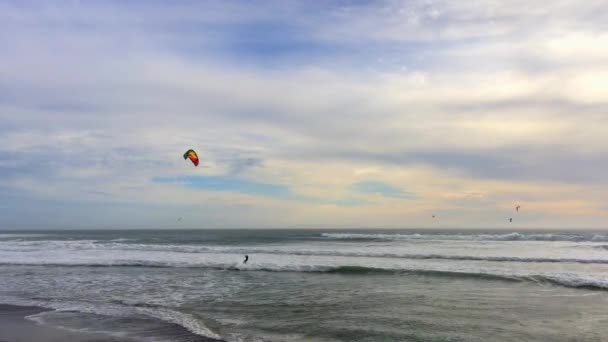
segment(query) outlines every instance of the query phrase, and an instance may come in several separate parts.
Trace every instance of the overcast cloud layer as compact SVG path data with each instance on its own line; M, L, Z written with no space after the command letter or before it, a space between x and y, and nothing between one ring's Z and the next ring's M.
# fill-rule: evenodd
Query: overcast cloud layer
M279 1L131 1L0 1L0 229L49 228L395 227L507 227L514 229L553 227L586 228L605 227L608 219L608 5L604 1L412 1ZM189 147L198 151L201 163L197 169L181 158ZM523 207L519 215L513 212L516 203Z

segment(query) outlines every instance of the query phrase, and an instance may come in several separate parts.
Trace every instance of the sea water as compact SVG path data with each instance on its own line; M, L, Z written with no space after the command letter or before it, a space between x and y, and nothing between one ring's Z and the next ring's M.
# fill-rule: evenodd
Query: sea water
M34 305L55 309L28 317L36 322L72 330L95 332L137 341L193 341L202 336L230 341L608 341L608 234L604 232L530 232L327 230L109 230L105 231L68 231L0 232L0 303ZM249 255L249 262L243 263L244 255Z

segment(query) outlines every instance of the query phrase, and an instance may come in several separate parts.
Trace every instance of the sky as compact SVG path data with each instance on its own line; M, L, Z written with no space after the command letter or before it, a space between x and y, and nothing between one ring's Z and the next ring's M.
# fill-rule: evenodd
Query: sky
M505 1L454 1L432 0L392 1L12 1L0 0L0 230L102 228L502 228L517 230L547 228L608 228L608 4L605 0ZM190 147L197 151L201 162L197 168L181 157Z

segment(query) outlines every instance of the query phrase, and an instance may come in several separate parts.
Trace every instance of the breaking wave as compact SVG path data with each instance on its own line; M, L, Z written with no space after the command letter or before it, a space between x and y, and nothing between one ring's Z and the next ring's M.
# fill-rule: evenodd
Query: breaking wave
M142 260L143 265L150 266L146 261L167 258L172 266L180 266L176 257L187 267L194 256L201 257L208 255L242 256L246 254L291 256L373 258L425 260L474 261L529 263L569 263L592 264L608 264L608 255L602 252L608 249L607 245L583 244L577 246L589 248L589 253L561 253L550 256L536 256L535 253L524 255L508 250L490 250L475 254L469 252L467 246L444 253L436 249L427 253L422 250L411 250L396 248L387 249L381 246L369 246L342 248L334 246L330 248L319 246L312 248L308 246L240 246L220 246L140 244L113 242L104 242L93 240L80 240L76 241L14 241L8 244L0 242L0 265L21 264L52 264L54 260L63 265L74 265L78 263L85 266L114 265L124 263L130 264ZM89 264L91 253L98 253L99 261ZM43 253L39 260L32 257L30 253Z
M597 242L608 241L608 235L604 234L576 234L556 233L530 234L514 232L506 234L420 234L416 233L410 234L403 234L399 233L391 234L344 233L322 233L321 236L328 239L345 240L355 239L364 240L452 240L475 241L567 241L582 242L586 241L593 242Z
M0 297L0 302L4 304L23 306L35 306L58 311L76 312L92 314L113 317L128 317L134 315L142 315L181 327L193 334L207 338L216 341L222 341L221 337L205 325L198 319L189 314L168 308L160 307L153 308L122 304L106 304L98 303L94 305L84 302L60 302L49 299L27 299L11 297ZM92 332L118 337L126 337L119 332L97 331L91 331L91 329L77 329L51 324L52 325L66 330ZM42 312L42 313L31 315L24 318L34 321L44 325L45 323L42 316L49 312Z

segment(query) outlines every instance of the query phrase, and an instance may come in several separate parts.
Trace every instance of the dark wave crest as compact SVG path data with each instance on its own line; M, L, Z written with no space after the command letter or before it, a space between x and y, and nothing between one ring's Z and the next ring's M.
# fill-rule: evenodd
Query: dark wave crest
M400 269L380 268L350 265L336 266L312 265L289 265L283 266L263 265L257 266L237 264L223 265L177 265L135 262L124 262L126 263L108 264L13 264L0 263L0 265L11 265L57 267L143 267L172 268L177 267L229 271L252 272L294 272L325 273L343 275L413 275L448 278L468 278L472 279L517 282L527 281L557 285L572 288L596 290L608 290L608 281L600 279L581 278L571 275L516 275L475 272L467 272L423 269Z

